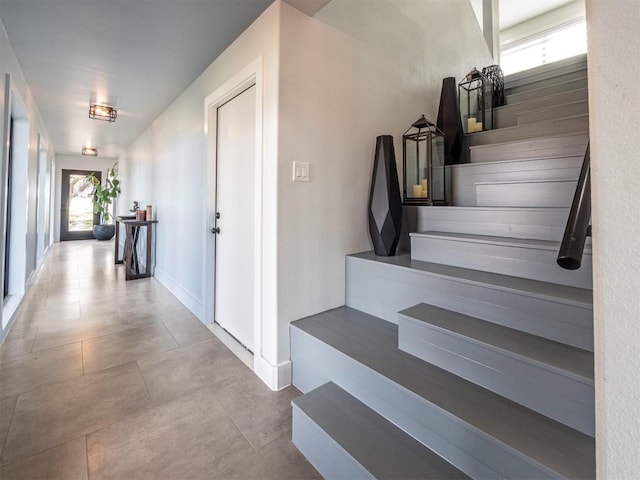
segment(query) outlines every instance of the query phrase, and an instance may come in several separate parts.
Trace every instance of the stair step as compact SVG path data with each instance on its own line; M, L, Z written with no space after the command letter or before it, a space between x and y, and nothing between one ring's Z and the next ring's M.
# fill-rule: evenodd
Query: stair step
M399 478L446 479L469 478L464 474L351 395L330 381L293 401L293 443L325 478L357 478L390 479Z
M469 476L484 478L589 478L594 476L594 442L592 438L483 388L398 350L397 326L349 308L341 308L291 323L293 377L294 385L305 393L332 381Z
M583 155L571 157L533 159L509 161L470 163L455 165L451 166L452 191L451 195L452 203L458 206L476 206L481 205L478 200L478 193L477 184L503 182L566 180L575 182L578 178L583 161ZM515 199L509 201L518 201L521 192L517 191ZM536 203L529 203L528 207L541 206ZM521 201L516 206L523 206Z
M577 185L577 180L559 179L546 179L542 180L476 182L477 206L514 207L570 207Z
M422 303L400 312L398 320L399 348L404 351L501 395L590 436L594 437L594 407L593 354L589 352L468 316Z
M589 126L589 120L588 115L576 115L553 120L485 131L465 135L469 146L486 145L505 142L512 142L520 140L526 140L557 135L583 132L588 130Z
M504 80L506 86L519 85L525 84L529 81L536 81L542 79L557 77L566 73L578 71L584 71L586 75L587 65L587 58L586 54L581 54L573 57L542 65L507 75Z
M542 108L551 107L567 103L588 100L588 88L579 88L544 97L541 97L518 103L512 103L496 108L494 112L496 124L496 128L503 128L516 125L517 121L516 114Z
M434 231L484 235L556 241L561 241L567 221L569 208L524 208L502 207L462 207L452 206L442 207L434 206L432 207L417 207L417 231Z
M381 318L389 322L397 323L397 312L423 302L468 315L593 352L593 328L592 291L561 285L476 270L414 260L408 255L399 255L392 257L378 257L371 251L346 257L346 305Z
M507 275L586 289L592 289L591 249L585 249L582 266L579 270L566 270L557 265L556 260L560 243L548 241L445 232L411 232L411 257L415 260L448 265Z
M587 100L580 100L582 101L577 101L523 112L517 114L517 124L522 125L556 119L568 116L572 116L588 114L589 110Z
M471 146L470 151L470 159L472 163L479 163L486 162L550 158L571 157L584 157L589 139L588 131L568 134L544 136L532 139L509 141L494 144Z
M578 70L570 71L563 73L556 73L551 76L545 75L527 77L519 81L513 81L505 82L505 92L508 96L526 91L555 86L562 83L578 80L580 80L587 75L586 69L580 69Z
M507 105L524 102L526 101L566 92L581 88L588 88L588 79L586 73L584 76L577 78L567 80L545 86L538 86L535 88L526 89L517 93L513 92L506 92L506 103Z

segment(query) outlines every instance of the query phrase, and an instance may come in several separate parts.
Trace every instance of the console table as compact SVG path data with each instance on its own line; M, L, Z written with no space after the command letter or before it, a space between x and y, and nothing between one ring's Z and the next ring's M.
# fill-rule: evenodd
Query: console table
M124 263L126 271L125 280L131 280L150 277L151 272L153 225L159 222L156 220L150 220L140 221L123 217L116 217L115 256L115 263L120 264ZM146 260L145 265L141 265L138 255L138 244L141 228L146 228ZM121 222L125 227L125 235L124 258L120 261L119 254L119 225Z

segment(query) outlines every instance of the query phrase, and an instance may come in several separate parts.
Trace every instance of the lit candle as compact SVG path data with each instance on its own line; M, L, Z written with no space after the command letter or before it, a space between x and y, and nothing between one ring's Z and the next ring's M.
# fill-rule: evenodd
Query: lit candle
M483 130L483 123L481 122L476 122L475 127L475 132L482 132Z
M470 117L472 118L468 118L468 126L467 133L472 133L476 131L475 129L476 127L476 118L474 117Z
M419 185L413 185L413 196L414 198L418 198L423 196L423 188L422 184L417 184Z
M427 179L423 179L421 184L422 186L422 196L424 197L428 197L428 183Z

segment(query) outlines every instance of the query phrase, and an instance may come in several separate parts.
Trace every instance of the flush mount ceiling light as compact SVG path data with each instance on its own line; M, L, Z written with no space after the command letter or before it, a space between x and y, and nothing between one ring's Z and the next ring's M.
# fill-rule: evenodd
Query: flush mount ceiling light
M115 122L117 115L117 110L113 107L105 105L91 104L89 111L89 118L93 119L106 121L111 122Z
M96 148L88 147L83 147L82 150L82 155L85 156L96 156L98 155L98 151Z

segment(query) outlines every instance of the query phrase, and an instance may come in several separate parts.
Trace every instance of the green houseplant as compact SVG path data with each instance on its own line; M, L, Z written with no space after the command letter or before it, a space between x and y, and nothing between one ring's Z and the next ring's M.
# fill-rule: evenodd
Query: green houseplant
M111 219L111 208L113 201L117 198L120 193L120 182L118 178L117 161L113 167L107 170L107 176L105 182L101 183L94 172L87 175L87 179L94 185L93 200L93 210L95 214L99 214L101 218L101 224L93 226L93 233L95 238L99 240L109 240L115 235L115 227L113 223L110 223Z

